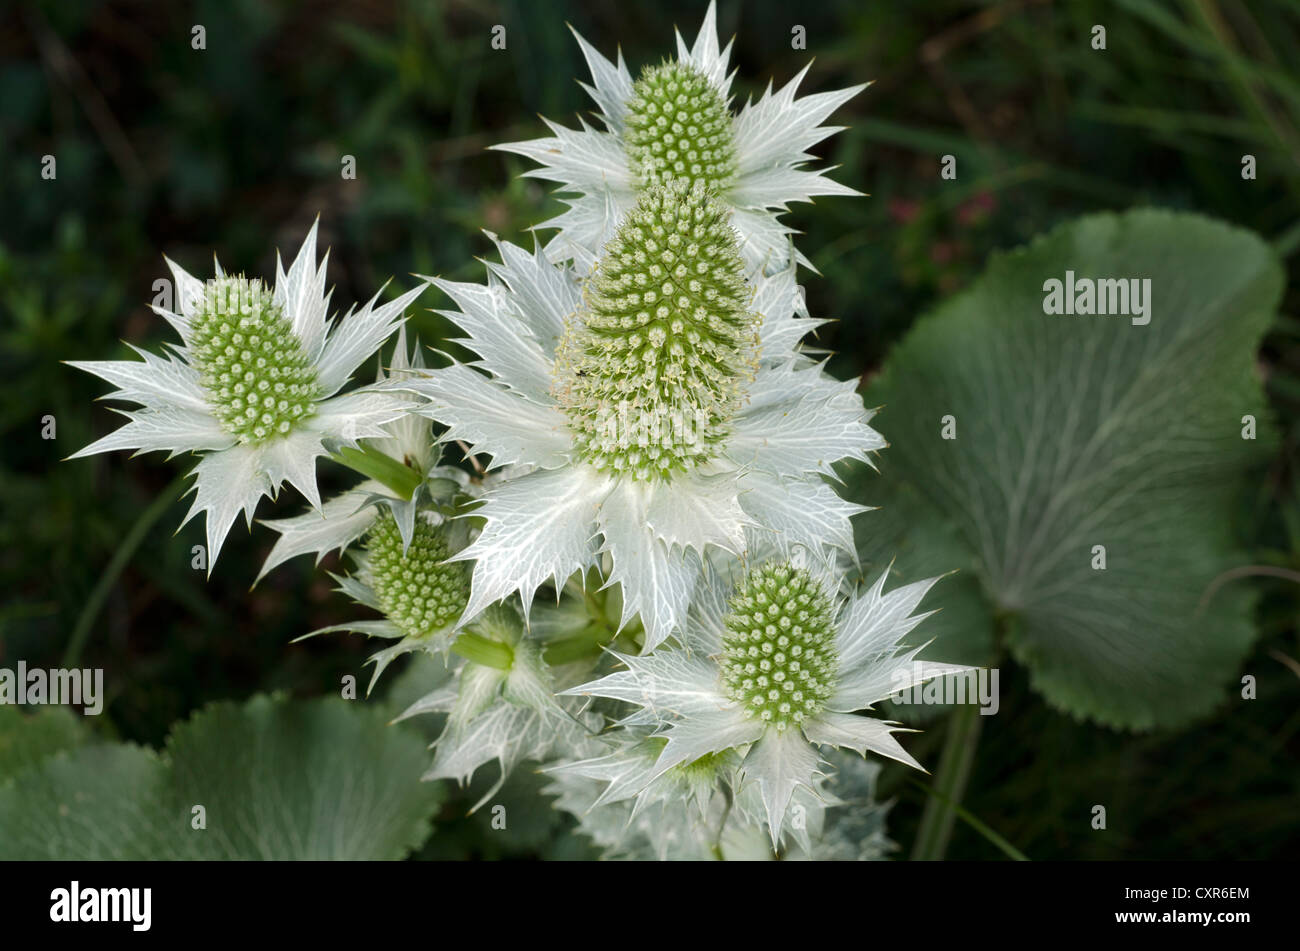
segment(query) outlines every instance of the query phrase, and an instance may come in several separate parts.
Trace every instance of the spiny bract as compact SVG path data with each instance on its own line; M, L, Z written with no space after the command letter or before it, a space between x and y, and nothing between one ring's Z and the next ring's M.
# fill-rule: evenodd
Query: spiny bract
M568 414L578 455L599 469L647 480L691 468L713 457L738 404L740 384L757 348L757 318L749 309L750 294L726 212L710 198L704 184L675 180L649 187L605 249L587 289L584 309L570 328L557 362L558 396Z
M806 570L781 563L764 565L751 571L730 600L721 665L726 692L744 706L746 714L772 724L781 730L800 725L820 712L831 693L837 661L834 645L833 609L830 600Z
M214 279L206 283L192 323L191 359L215 416L225 429L244 443L258 443L289 432L297 421L313 413L319 392L316 370L271 292L259 280L239 276Z
M689 63L670 61L655 67L647 67L633 87L633 97L629 100L624 140L631 166L639 176L643 185L673 179L700 181L717 193L725 189L735 175L735 151L731 129L732 117L720 92L697 67Z
M375 523L366 539L368 580L377 597L381 610L406 636L418 638L447 627L459 617L468 600L469 588L466 571L462 563L446 563L450 551L441 528L418 516L409 546L404 553L401 534L392 514L386 511Z

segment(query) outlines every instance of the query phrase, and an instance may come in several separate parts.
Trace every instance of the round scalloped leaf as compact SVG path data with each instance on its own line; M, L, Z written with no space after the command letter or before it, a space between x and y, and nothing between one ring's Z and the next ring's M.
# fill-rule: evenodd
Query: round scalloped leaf
M400 859L429 835L429 817L442 791L418 780L428 763L423 741L411 731L388 725L385 711L337 699L293 702L258 696L242 706L229 703L211 705L172 731L166 746L175 794L188 812L195 803L205 806L208 829L202 834L204 856L235 859Z
M0 860L71 860L84 861L172 859L191 857L178 847L183 842L167 829L182 822L168 790L168 771L164 760L151 750L128 744L105 744L60 752L21 772L0 789Z
M0 704L0 785L27 767L32 766L59 752L75 748L85 742L87 732L84 718L65 706L47 706L38 708L32 713L26 713L16 705Z
M52 756L0 787L0 859L231 859L399 859L424 842L430 831L430 817L442 796L440 787L418 781L428 758L418 733L388 725L386 711L336 699L291 702L280 698L257 697L245 704L215 703L173 729L163 754L125 744L91 746ZM195 806L202 806L205 828L194 829Z
M1269 246L1248 232L1190 214L1143 210L1087 217L1062 226L1022 249L995 257L981 280L918 323L892 354L866 397L868 404L885 404L879 418L892 447L880 460L881 477L865 481L862 491L872 504L889 507L900 494L915 493L924 503L906 505L912 517L952 527L982 587L991 614L1004 616L1005 642L1046 700L1064 711L1113 726L1140 729L1181 724L1214 708L1254 638L1249 590L1229 585L1201 606L1208 585L1223 569L1243 562L1232 533L1233 498L1249 468L1263 457L1270 433L1254 358L1283 288L1281 268ZM1084 279L1149 279L1150 323L1134 323L1134 316L1050 315L1044 312L1050 279L1063 282ZM1245 415L1258 420L1259 440L1242 439ZM942 583L931 606L943 604Z

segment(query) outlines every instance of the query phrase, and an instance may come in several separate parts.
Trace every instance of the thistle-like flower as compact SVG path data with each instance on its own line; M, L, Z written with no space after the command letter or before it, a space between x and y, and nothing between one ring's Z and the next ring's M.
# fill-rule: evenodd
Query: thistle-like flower
M168 259L177 295L176 312L153 307L182 337L175 355L160 356L134 348L144 361L80 361L71 363L120 387L107 398L141 404L139 409L119 410L130 422L74 454L72 458L119 449L199 453L203 456L193 472L195 499L185 521L206 512L209 567L215 562L232 522L242 509L249 524L262 496L275 496L287 480L316 508L321 507L314 462L334 445L355 447L360 438L386 436L384 425L402 416L409 404L398 393L361 390L336 396L359 365L379 348L403 320L403 310L424 290L421 286L380 307L377 295L357 312L350 311L331 327L327 324L326 259L316 268L316 228L314 224L286 274L278 260L274 291L258 280L226 275L217 263L213 280L202 282Z
M645 69L634 83L620 52L615 66L574 31L593 76L594 86L583 84L599 108L605 132L582 122L578 131L547 121L553 136L496 146L539 162L540 167L525 174L561 183L561 191L579 193L566 212L540 226L561 229L546 247L553 260L574 260L585 273L644 187L670 178L703 183L731 211L747 271L782 272L792 260L808 264L790 245L792 230L777 219L793 201L810 201L816 195L859 195L857 191L830 180L825 171L802 167L814 158L806 150L840 129L819 124L837 108L863 89L864 85L799 98L795 95L808 67L776 93L770 85L764 95L733 115L729 103L732 76L727 70L732 46L719 50L715 8L712 2L692 48L677 34L678 58Z
M643 785L682 765L742 751L741 781L757 785L774 848L782 837L788 808L797 788L813 790L823 762L818 747L836 747L876 754L921 768L892 735L899 725L855 714L888 697L935 677L963 671L967 667L916 660L921 647L905 649L900 642L926 615L911 614L936 579L917 582L884 594L885 574L867 591L838 603L837 587L827 566L799 557L764 561L746 571L738 565L722 565L699 585L688 622L677 643L649 655L620 657L627 668L567 692L624 701L640 707L623 722L632 729L653 726L665 744L653 767L639 778Z
M375 668L368 689L372 689L387 667L399 656L414 651L445 654L456 632L470 591L466 566L448 559L466 544L466 524L449 521L436 511L424 508L415 514L410 536L405 538L390 509L347 493L336 501L359 502L371 515L361 545L349 552L357 568L348 576L331 574L343 592L357 603L381 613L382 618L352 620L311 631L296 640L328 633L348 632L395 641L366 659Z
M556 806L575 815L579 829L605 851L605 858L668 860L760 860L775 857L758 784L739 782L741 757L734 749L661 771L655 766L666 739L649 735L642 729L617 730L587 741L578 758L563 761L544 770L552 782L542 791L556 797ZM785 836L776 852L784 859L868 860L882 858L891 845L884 834L884 819L889 807L875 801L875 781L880 765L841 750L827 758L834 770L816 777L813 786L797 786L791 797L790 810L799 812L800 822L786 824Z
M558 587L573 573L606 560L608 584L622 584L624 624L639 612L650 651L680 625L705 552L713 547L741 554L749 528L820 551L852 548L851 517L863 508L840 498L825 479L836 459L861 458L884 446L852 385L833 381L797 351L798 340L817 322L796 317L799 296L792 269L746 284L727 214L701 185L673 181L648 188L610 243L583 291L570 273L505 242L488 287L435 280L461 307L448 315L467 331L483 371L459 363L403 384L430 399L420 410L448 427L443 438L465 440L511 474L485 492L482 533L459 557L476 561L466 620L517 590L527 612L537 587L552 578Z

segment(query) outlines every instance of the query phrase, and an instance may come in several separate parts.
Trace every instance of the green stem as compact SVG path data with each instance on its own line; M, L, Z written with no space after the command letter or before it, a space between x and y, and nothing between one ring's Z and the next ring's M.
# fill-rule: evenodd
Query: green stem
M949 802L957 816L961 819L993 845L1014 861L1031 861L1028 857L1004 838L960 805ZM933 788L910 778L909 783L931 797L941 797Z
M137 519L116 549L113 555L84 604L75 624L64 653L62 661L62 668L72 668L77 666L92 625L100 612L111 588L153 525L175 500L187 477L183 474L172 481Z
M913 861L929 861L942 860L950 840L957 809L969 779L981 726L981 718L978 704L963 704L958 706L950 719L933 787L934 794L927 800L911 857Z
M588 624L575 634L551 642L544 650L544 659L549 666L558 666L598 655L620 637L630 641L644 631L639 616L634 617L622 630L618 630L616 619L611 619L607 613L607 595L599 589L600 577L593 573L580 590L590 619Z
M717 834L710 848L713 857L719 861L725 861L725 856L722 847L723 836L734 804L733 796L729 787L723 785L722 790L724 795L725 807L718 828Z
M598 655L606 644L613 640L614 632L603 622L593 622L577 634L553 641L544 648L544 659L549 666L558 666L591 656Z
M514 653L510 645L464 631L451 645L451 650L460 656L472 662L501 670L510 670L513 663Z
M382 483L396 493L404 500L409 500L422 481L422 476L412 468L382 453L370 448L359 449L350 447L344 447L330 457L334 461L359 473Z

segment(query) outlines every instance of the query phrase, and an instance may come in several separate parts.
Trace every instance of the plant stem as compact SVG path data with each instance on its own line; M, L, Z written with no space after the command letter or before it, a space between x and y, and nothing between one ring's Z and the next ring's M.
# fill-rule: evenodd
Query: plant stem
M1017 861L1031 861L1027 856L963 807L955 803L951 803L953 809L957 816L988 841L1011 859ZM931 797L936 797L940 795L932 787L909 778L910 784Z
M183 475L173 480L138 518L116 549L86 601L77 619L65 650L61 665L65 669L77 666L91 627L101 610L111 588L153 525L175 500L187 476Z
M369 448L360 449L345 446L329 457L334 461L363 475L381 482L405 500L409 500L422 480L421 475L410 467L384 454Z
M733 795L729 787L724 785L722 791L724 796L725 806L718 828L716 837L711 845L710 850L715 859L719 861L725 861L725 855L722 848L722 843L726 825L729 819L734 803Z
M957 806L963 795L971 772L981 724L978 704L961 704L951 716L934 783L935 794L927 800L911 857L913 861L929 861L942 860L951 837Z
M593 622L580 632L574 635L553 641L545 646L543 656L549 666L559 666L591 656L599 655L606 644L613 640L615 634L604 622Z
M514 652L510 645L500 641L492 640L470 632L462 632L451 645L451 651L472 662L501 670L511 670L514 658Z

